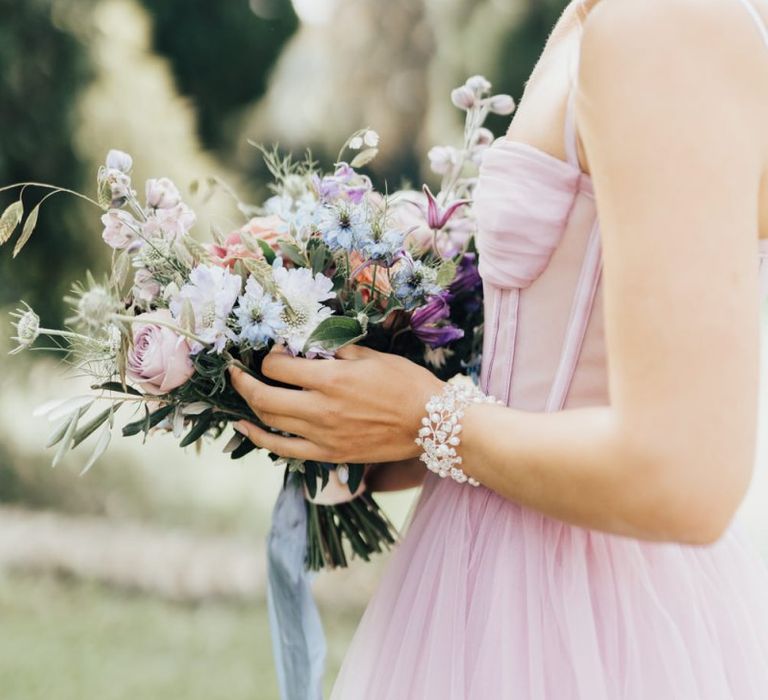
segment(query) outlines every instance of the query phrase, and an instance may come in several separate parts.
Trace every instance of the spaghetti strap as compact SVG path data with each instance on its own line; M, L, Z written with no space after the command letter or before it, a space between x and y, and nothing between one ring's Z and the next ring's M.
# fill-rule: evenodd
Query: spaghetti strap
M751 16L757 26L766 45L768 48L768 28L765 22L752 3L751 0L739 0Z

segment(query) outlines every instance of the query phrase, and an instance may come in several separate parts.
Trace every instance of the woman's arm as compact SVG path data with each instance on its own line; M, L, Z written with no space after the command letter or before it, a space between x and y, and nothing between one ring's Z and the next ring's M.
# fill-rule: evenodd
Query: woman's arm
M749 484L754 460L759 362L759 322L756 232L758 189L765 159L768 105L759 86L768 85L768 56L748 17L720 0L613 0L601 2L588 18L582 44L577 115L595 187L602 232L605 334L607 343L610 405L539 414L491 405L473 405L466 411L461 449L464 471L501 495L569 523L644 539L704 543L715 541L728 525ZM273 389L233 369L232 381L266 423L302 437L284 438L246 424L241 427L256 444L287 456L342 462L380 462L414 458L420 452L413 442L427 397L443 387L429 372L403 359L352 346L341 350L341 361L321 362L272 353L262 368L267 375L305 390Z
M766 89L754 89L768 84L768 52L738 3L667 0L611 0L601 2L585 24L580 65L577 117L594 184L602 231L604 308L611 406L567 411L550 415L510 413L481 405L468 412L463 448L475 478L506 495L568 521L632 536L709 543L723 532L744 495L753 469L759 376L759 318L756 243L758 189L765 160Z

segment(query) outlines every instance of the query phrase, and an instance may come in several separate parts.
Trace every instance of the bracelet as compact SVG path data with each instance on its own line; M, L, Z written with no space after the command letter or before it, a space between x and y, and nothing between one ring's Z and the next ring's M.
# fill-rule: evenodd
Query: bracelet
M484 394L477 386L465 380L456 381L450 380L441 392L432 396L425 405L427 414L422 420L422 426L415 441L424 450L420 457L429 470L444 478L449 476L459 483L467 483L473 486L480 486L479 482L472 477L468 477L460 467L462 460L455 449L460 445L461 422L466 406L472 403L502 403L494 397Z

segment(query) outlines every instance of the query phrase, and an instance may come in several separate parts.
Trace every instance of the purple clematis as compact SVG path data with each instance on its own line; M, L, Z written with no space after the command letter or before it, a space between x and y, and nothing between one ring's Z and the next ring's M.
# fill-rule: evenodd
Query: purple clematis
M442 292L431 297L425 305L414 310L411 317L411 326L414 333L417 337L431 347L436 348L444 346L465 336L463 330L451 324L449 320L450 312L449 302L450 294L446 292Z
M454 214L460 207L470 203L470 200L456 200L450 204L445 208L440 207L435 197L427 185L423 185L423 191L427 199L428 206L427 211L427 220L429 228L434 231L438 231L443 229Z
M470 292L476 289L482 282L477 265L477 255L474 253L465 253L459 262L455 276L448 289L452 295L457 295L466 292Z

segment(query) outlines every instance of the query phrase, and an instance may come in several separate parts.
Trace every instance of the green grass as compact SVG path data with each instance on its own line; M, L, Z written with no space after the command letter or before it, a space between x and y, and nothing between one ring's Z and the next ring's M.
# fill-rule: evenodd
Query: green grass
M12 576L0 579L0 696L5 700L270 700L278 698L272 659L266 609L263 603L248 605L218 601L195 606L170 603L140 595L125 594L100 585L46 577ZM329 652L326 692L329 688L361 612L357 611L326 618Z

